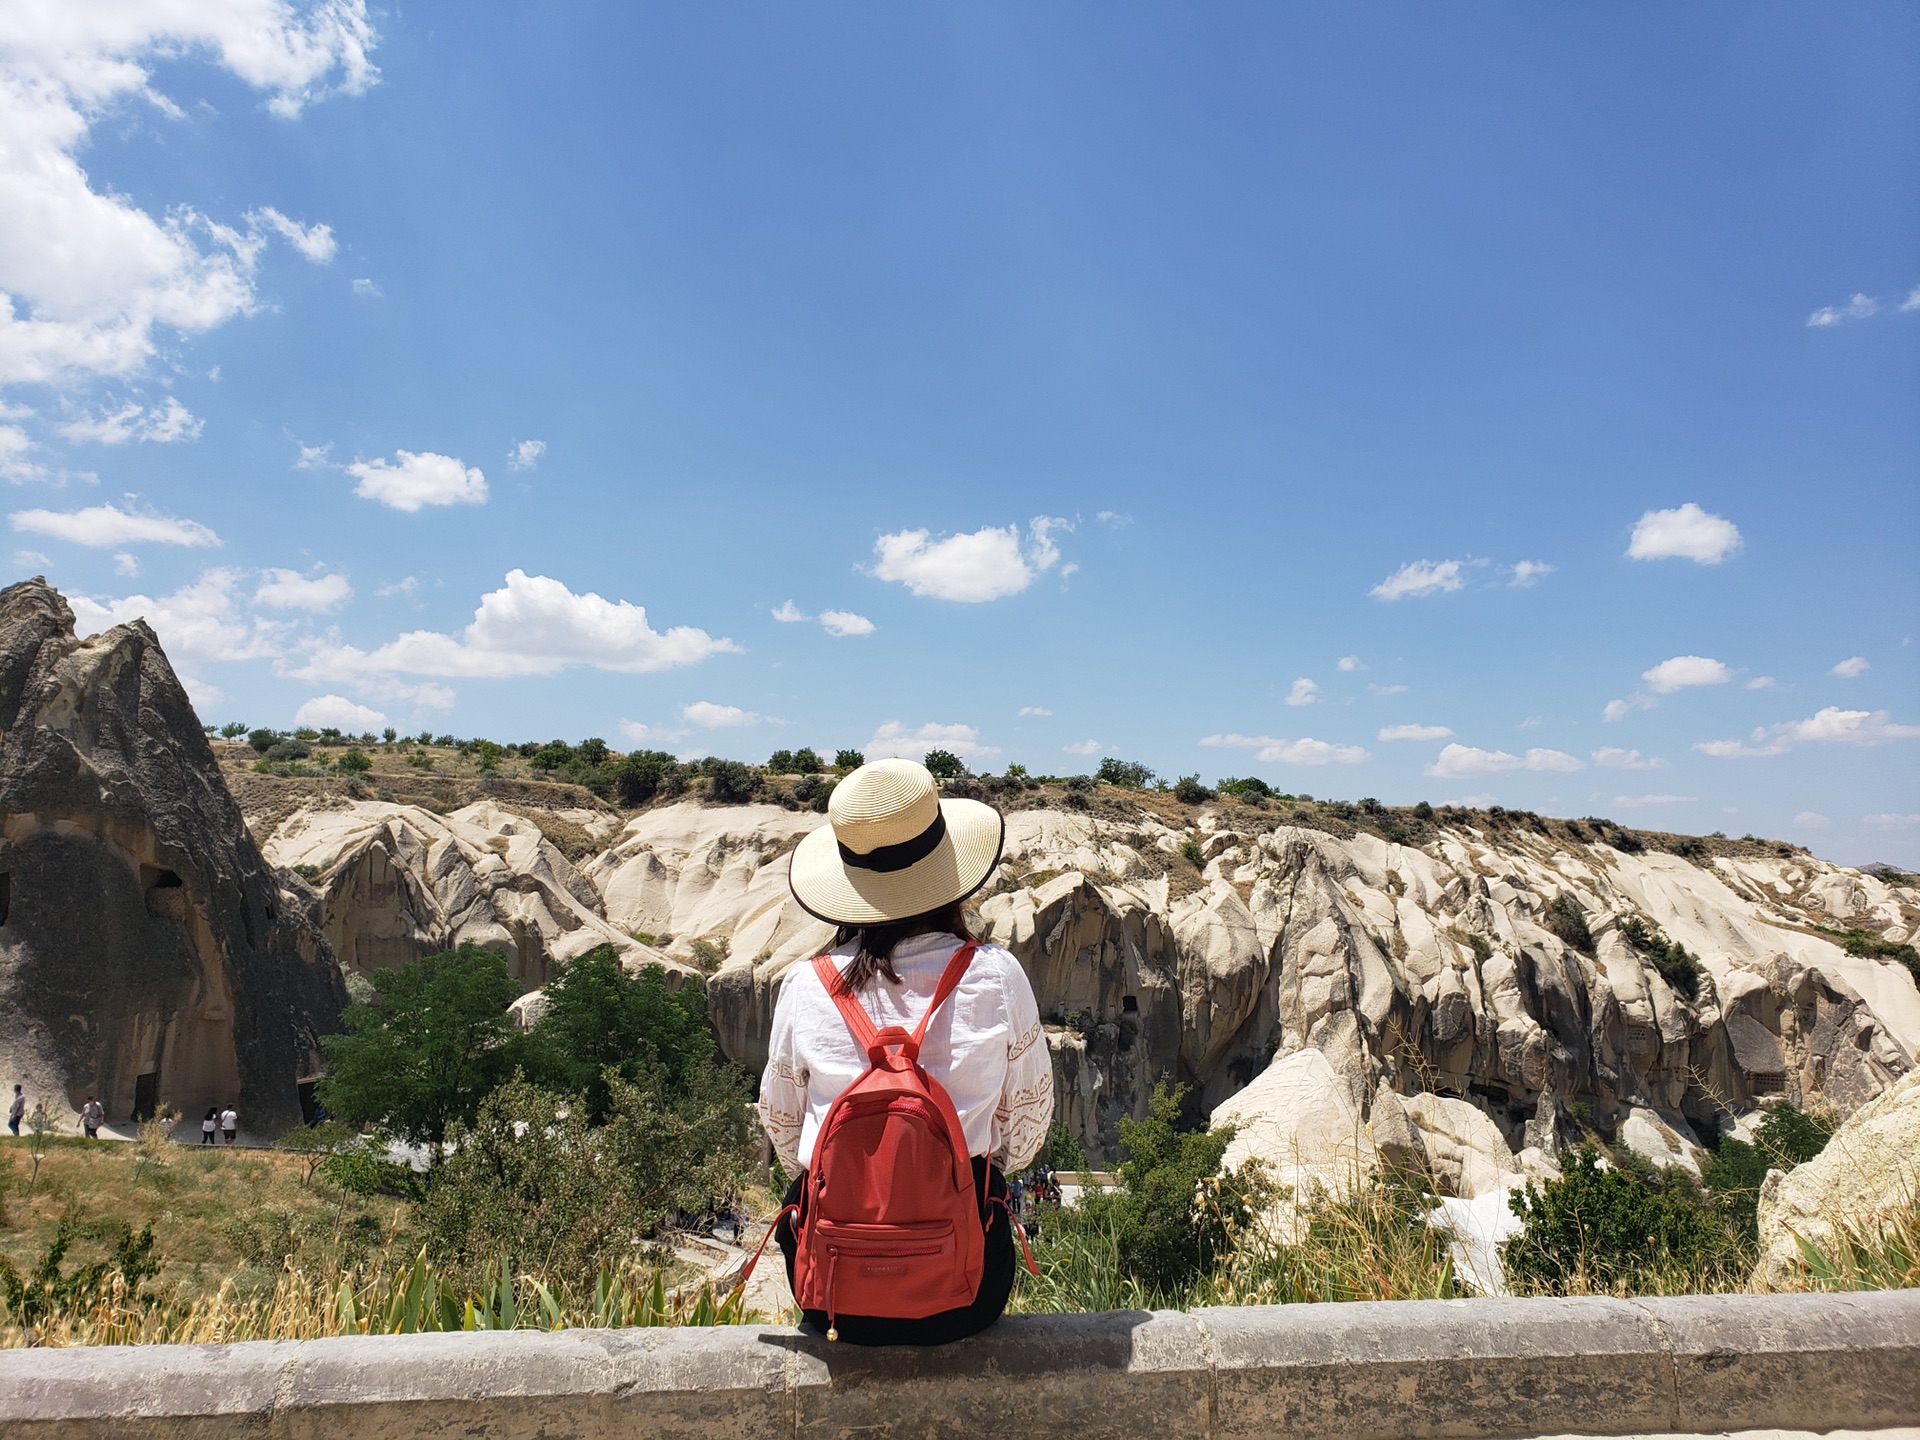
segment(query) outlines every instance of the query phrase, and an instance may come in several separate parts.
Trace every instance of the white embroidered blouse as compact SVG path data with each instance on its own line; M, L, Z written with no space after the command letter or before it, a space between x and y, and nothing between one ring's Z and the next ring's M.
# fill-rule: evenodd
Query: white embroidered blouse
M1053 1113L1052 1065L1031 987L1017 960L1002 947L980 944L961 982L929 1025L920 1054L920 1065L946 1088L956 1108L971 1155L989 1157L1005 1171L1014 1172L1031 1162L1044 1142ZM826 1111L843 1089L868 1069L868 1061L810 963L800 962L787 970L776 1005L757 1110L779 1160L791 1173L808 1165ZM952 934L928 934L901 940L891 958L901 984L876 977L858 996L876 1027L916 1027L960 941ZM851 943L829 953L842 970L856 951Z

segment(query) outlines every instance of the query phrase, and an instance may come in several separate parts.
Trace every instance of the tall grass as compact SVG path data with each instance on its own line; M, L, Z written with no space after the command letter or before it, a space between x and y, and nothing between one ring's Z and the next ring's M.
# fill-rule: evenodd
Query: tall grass
M1821 1246L1795 1235L1803 1266L1802 1277L1805 1289L1827 1291L1853 1291L1920 1287L1920 1195L1914 1195L1884 1217L1837 1224L1831 1241Z
M503 1262L478 1291L457 1288L422 1252L409 1261L384 1260L360 1273L330 1265L308 1272L289 1259L270 1294L248 1295L229 1280L213 1295L189 1299L147 1294L118 1274L73 1303L27 1308L28 1321L0 1296L0 1348L139 1343L218 1343L262 1339L308 1339L334 1336L451 1331L729 1325L754 1321L739 1289L720 1295L709 1283L670 1291L661 1270L637 1266L600 1270L591 1291L574 1294Z

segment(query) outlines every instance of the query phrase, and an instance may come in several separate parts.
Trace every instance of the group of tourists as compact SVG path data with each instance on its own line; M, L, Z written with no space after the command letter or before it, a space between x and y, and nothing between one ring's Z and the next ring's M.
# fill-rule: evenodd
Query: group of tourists
M86 1138L97 1139L99 1130L106 1120L104 1106L90 1093L80 1112L80 1120ZM27 1112L27 1101L22 1084L16 1083L9 1106L7 1121L9 1132L18 1137Z
M206 1111L201 1124L203 1145L215 1145L217 1132L222 1133L226 1145L230 1147L236 1143L238 1119L237 1110L230 1104L223 1108L211 1107Z

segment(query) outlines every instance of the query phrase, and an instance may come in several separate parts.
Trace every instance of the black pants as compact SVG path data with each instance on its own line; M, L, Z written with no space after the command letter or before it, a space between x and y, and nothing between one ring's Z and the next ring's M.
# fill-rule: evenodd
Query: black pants
M984 1261L980 1287L972 1304L917 1319L861 1316L838 1312L833 1320L840 1341L860 1345L903 1345L930 1346L950 1343L983 1330L1002 1315L1011 1293L1015 1269L1014 1241L1004 1208L989 1201L1007 1196L1004 1176L980 1156L972 1159L977 1197L986 1218ZM774 1236L784 1255L790 1288L794 1288L796 1240L789 1220L783 1218ZM806 1173L802 1171L790 1185L782 1204L800 1206L804 1223ZM802 1310L804 1325L823 1334L829 1326L826 1311Z

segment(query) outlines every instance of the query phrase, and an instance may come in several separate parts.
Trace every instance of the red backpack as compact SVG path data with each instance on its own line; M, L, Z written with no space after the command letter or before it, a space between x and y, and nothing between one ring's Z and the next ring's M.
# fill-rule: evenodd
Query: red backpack
M837 1340L836 1313L915 1320L974 1303L982 1279L985 1225L964 1133L949 1094L917 1062L927 1024L961 981L977 947L970 943L957 950L942 974L928 1010L911 1033L896 1025L877 1030L857 998L841 990L839 973L825 954L813 960L815 970L871 1065L834 1100L822 1122L805 1183L805 1204L782 1212L796 1217L795 1297L801 1308L828 1314L828 1340Z

